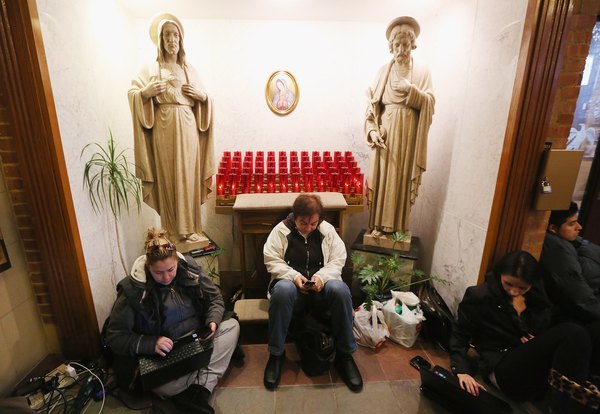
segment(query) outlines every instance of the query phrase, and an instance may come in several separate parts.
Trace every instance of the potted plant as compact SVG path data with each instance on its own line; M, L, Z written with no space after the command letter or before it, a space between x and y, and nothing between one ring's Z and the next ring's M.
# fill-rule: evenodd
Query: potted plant
M374 299L382 302L391 299L391 290L405 290L414 285L428 281L433 280L446 284L450 282L435 275L426 275L423 271L416 269L412 269L409 260L402 258L399 254L395 252L390 255L379 255L376 260L375 264L369 263L365 254L354 251L351 256L355 275L360 283L360 286L365 295L365 307L370 310ZM400 233L394 233L391 237L395 243L403 240L407 235ZM399 280L398 273L402 274L404 280Z
M125 274L129 273L123 257L118 221L123 210L128 211L134 204L139 212L141 208L142 194L141 183L132 171L133 163L129 162L125 154L125 150L118 150L111 131L109 129L109 138L106 146L96 143L90 143L81 150L80 158L90 147L96 150L85 164L83 176L83 184L88 192L88 196L94 210L98 214L106 205L110 206L110 211L114 219L114 225L120 258Z

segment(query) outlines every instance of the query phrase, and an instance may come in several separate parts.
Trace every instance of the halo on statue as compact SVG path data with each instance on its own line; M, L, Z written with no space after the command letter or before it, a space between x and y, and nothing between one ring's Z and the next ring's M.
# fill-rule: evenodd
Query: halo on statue
M401 16L392 20L388 25L386 31L386 39L390 40L389 39L392 29L396 26L402 24L406 24L411 26L414 30L415 38L418 38L420 31L420 26L416 19L410 16Z
M149 29L149 35L153 43L156 45L158 41L158 27L159 23L163 20L169 20L174 21L177 25L181 33L181 38L185 37L184 36L183 26L177 17L172 14L168 13L160 13L153 17Z

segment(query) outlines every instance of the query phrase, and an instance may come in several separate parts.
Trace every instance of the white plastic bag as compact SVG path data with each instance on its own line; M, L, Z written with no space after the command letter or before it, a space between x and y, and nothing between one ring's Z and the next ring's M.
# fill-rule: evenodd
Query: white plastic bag
M371 311L366 311L364 302L354 314L353 332L358 344L364 346L376 349L381 346L389 335L388 327L384 321L383 314L381 310L383 306L380 302L374 300Z
M388 327L389 331L389 338L394 341L406 347L412 347L418 337L422 322L425 318L418 304L419 300L413 292L400 292L392 291L392 298L384 305L383 310L384 320ZM396 312L396 303L402 303L402 310L401 314ZM411 309L407 304L411 304Z

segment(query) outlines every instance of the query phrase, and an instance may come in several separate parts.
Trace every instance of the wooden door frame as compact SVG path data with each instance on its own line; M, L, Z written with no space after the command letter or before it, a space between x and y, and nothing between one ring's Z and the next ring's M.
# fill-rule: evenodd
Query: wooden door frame
M526 229L527 218L533 207L534 196L541 163L551 107L556 90L558 70L561 66L566 34L573 11L571 0L530 0L527 10L519 59L499 169L479 276L479 283L497 260L510 251L521 249Z
M0 8L0 84L4 91L3 98L8 108L10 125L8 129L12 136L23 182L29 199L36 237L46 276L63 355L71 359L97 356L100 350L99 331L70 189L42 38L35 0L1 0Z
M583 227L582 236L587 239L597 244L600 244L600 234L598 234L598 224L600 221L600 145L597 145L589 174L584 196L580 208L579 220Z

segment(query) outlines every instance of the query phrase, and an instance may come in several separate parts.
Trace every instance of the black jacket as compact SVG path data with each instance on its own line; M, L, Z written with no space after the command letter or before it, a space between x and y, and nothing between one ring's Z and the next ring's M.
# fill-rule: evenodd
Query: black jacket
M540 261L545 273L545 284L549 299L558 307L560 317L582 322L600 321L600 247L579 237L573 242L568 241L551 232L547 232L545 238Z
M155 282L151 275L145 268L145 256L140 256L134 265L131 274L117 285L118 294L109 319L107 333L107 342L112 352L119 355L128 356L143 354L154 355L155 343L160 336L167 336L174 340L202 326L207 326L211 321L219 325L223 319L224 305L222 296L209 277L196 264L192 258L180 259L176 276L170 287L165 287Z
M509 300L498 279L492 274L487 274L485 283L467 288L463 299L459 305L457 319L454 323L450 343L450 349L452 369L456 374L461 373L472 374L467 352L471 343L480 355L479 367L484 375L491 373L505 353L521 344L520 338L529 334L535 336L541 332L549 325L551 317L551 309L541 286L535 286L525 294L527 308L519 317Z

